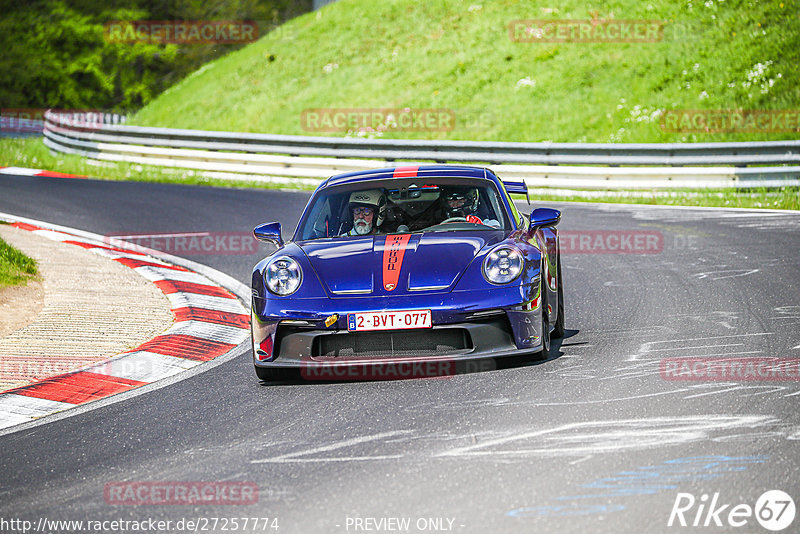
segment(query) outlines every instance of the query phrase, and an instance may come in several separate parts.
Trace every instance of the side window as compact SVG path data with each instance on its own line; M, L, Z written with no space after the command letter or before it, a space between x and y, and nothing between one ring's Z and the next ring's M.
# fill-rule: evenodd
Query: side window
M511 210L511 217L516 220L518 226L522 228L527 228L527 224L524 216L518 211L514 202L510 194L506 190L504 185L502 185L502 190L509 202ZM498 207L498 213L503 213L506 211L500 206L503 206L502 202L500 198L497 199Z
M501 214L503 213L501 201L497 192L492 188L484 188L484 194L487 195L490 201L490 213L486 215L491 219L498 220L502 224L506 224L502 220L503 218Z

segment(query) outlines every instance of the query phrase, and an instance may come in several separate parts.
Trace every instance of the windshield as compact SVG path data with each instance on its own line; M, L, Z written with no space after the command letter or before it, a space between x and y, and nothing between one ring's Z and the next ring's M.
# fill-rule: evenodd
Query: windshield
M424 183L392 183L388 188L386 182L364 182L354 185L327 188L317 195L298 229L298 240L310 240L324 238L422 232L443 232L469 230L510 230L510 223L499 194L493 183L482 180L464 180L426 178Z

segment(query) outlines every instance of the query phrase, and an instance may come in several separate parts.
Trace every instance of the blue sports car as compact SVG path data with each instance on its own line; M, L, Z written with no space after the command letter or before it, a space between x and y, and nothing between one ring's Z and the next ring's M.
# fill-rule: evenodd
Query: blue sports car
M517 210L509 193L528 194L524 183L502 182L491 170L472 166L430 165L391 168L341 174L325 180L311 196L291 241L282 240L280 223L265 223L253 229L256 239L275 244L278 248L255 266L252 278L252 345L256 373L261 380L284 379L301 373L305 379L392 378L458 372L477 360L524 354L548 358L551 338L564 335L564 312L558 231L560 211L538 207L527 218Z

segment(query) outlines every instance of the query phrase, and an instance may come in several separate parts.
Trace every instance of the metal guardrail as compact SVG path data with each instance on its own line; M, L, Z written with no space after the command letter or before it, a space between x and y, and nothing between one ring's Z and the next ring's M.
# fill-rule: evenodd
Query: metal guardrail
M0 137L18 138L39 136L43 135L43 130L45 121L43 116L48 110L30 109L0 109ZM80 121L91 124L121 124L125 122L127 117L121 114L90 111L73 112L59 111L60 115L69 117L75 122Z
M49 112L45 115L44 140L51 149L97 159L195 169L209 172L288 177L301 179L324 178L334 173L380 167L397 160L491 164L504 177L525 179L529 186L595 188L753 187L757 186L800 185L800 167L763 167L767 165L800 165L800 140L749 143L639 144L517 143L493 142L404 140L275 135L143 127L93 122L69 115L65 116Z

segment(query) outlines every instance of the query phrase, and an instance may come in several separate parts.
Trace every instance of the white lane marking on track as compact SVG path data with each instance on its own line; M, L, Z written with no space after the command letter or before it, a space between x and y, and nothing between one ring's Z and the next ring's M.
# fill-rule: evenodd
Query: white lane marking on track
M688 387L679 389L655 393L644 394L632 396L616 398L607 398L595 400L585 401L559 402L524 402L518 403L533 406L572 406L594 404L603 404L611 402L627 401L645 398L676 394L682 392L689 391ZM515 405L516 403L511 402L507 405Z
M728 339L742 337L747 337L769 335L773 334L770 332L763 332L761 333L733 334L720 336L712 336L692 338L676 339L653 341L646 342L641 345L638 353L628 357L628 361L637 361L641 358L646 356L648 353L663 349L652 349L652 345L667 343L672 343L677 345L686 342L712 340L715 339ZM676 346L671 350L679 350L683 348L680 346Z
M675 315L665 316L664 319L679 320L691 320L703 323L708 322L720 325L732 330L738 328L733 323L740 319L738 315L733 312L715 311L710 313L706 313L699 315Z
M300 457L324 452L328 452L365 443L379 440L390 437L408 434L411 430L397 430L364 436L338 441L328 445L313 448L262 459L251 460L250 463L256 464L263 463L283 463L340 461L373 460L400 458L402 455L355 456L349 457L305 458Z
M713 345L680 347L672 348L653 349L649 349L648 352L674 351L675 350L690 350L712 348L741 346L745 344L741 343L734 343L732 344L723 344Z
M777 421L767 416L704 415L694 416L598 421L572 423L549 429L518 433L474 445L459 447L436 454L435 457L494 457L557 456L608 453L688 443L710 438L713 433L746 427L753 428ZM529 441L528 449L521 446L523 441ZM502 446L511 446L507 450Z
M694 394L683 397L684 400L727 393L733 391L740 391L755 390L773 387L777 389L775 391L782 390L790 389L785 386L772 386L746 385L734 382L719 382L717 383L708 383L696 384L689 386L689 391L696 391L714 389L706 393ZM764 391L756 393L739 395L742 397L761 395L774 392L773 391ZM793 393L788 395L782 395L785 397L796 395L798 393Z
M690 395L683 397L684 400L716 395L727 393L734 391L741 391L746 390L759 389L771 386L746 385L735 382L716 382L718 383L699 384L692 387L696 389L711 388L725 388L723 389L718 389L704 393L701 393Z
M664 326L645 326L645 327L626 329L621 329L609 328L598 330L584 330L583 333L592 335L593 336L612 336L628 334L645 335L654 335L660 333L673 333L674 331Z
M371 461L403 458L403 454L399 454L395 455L360 456L344 457L312 458L290 459L277 458L273 460L268 459L251 461L251 463L312 463L335 462L362 461Z
M764 352L760 350L754 351L747 351L727 352L711 354L705 354L701 356L705 358L716 357L721 357L738 355L751 354L759 354ZM691 358L696 356L687 356Z
M708 278L713 281L745 276L759 272L759 269L736 269L732 270L708 271L707 272L697 273L690 276L699 280Z
M711 441L718 443L724 443L740 441L747 441L756 443L760 446L764 446L764 439L786 438L784 431L765 431L763 432L757 432L741 434L736 434L712 438Z
M685 341L694 341L714 339L719 339L750 336L771 335L771 332L763 332L761 333L754 333L736 334L717 336L700 337L692 338L676 339L657 341L653 341L645 343L646 344L669 343Z

